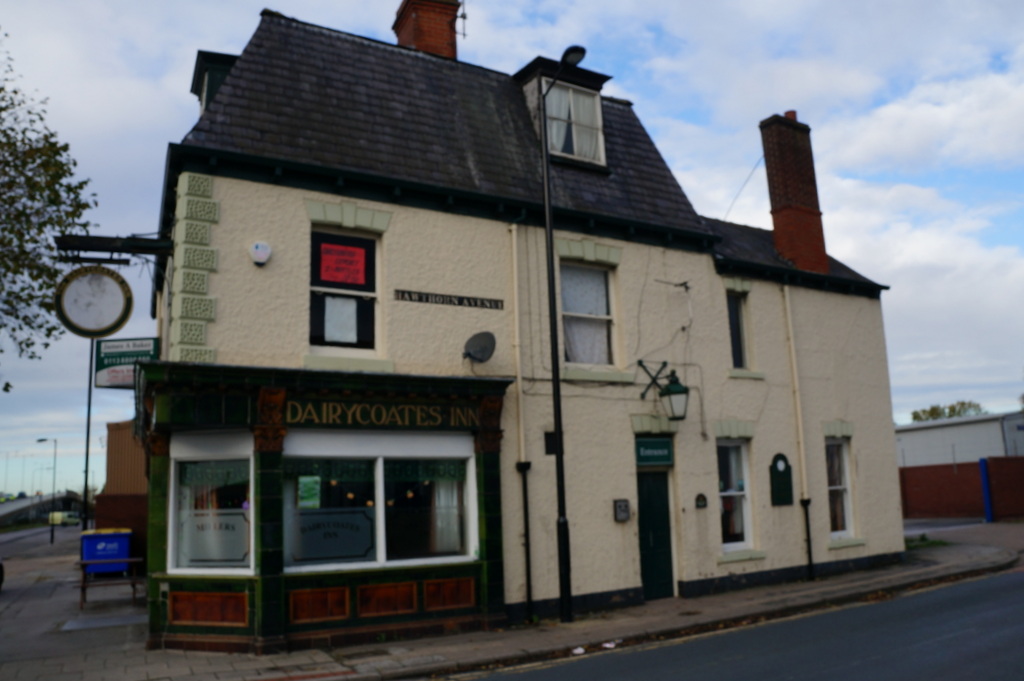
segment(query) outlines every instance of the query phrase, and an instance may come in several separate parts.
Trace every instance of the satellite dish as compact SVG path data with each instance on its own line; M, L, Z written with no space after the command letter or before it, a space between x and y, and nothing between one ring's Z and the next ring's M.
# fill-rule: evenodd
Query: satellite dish
M493 333L484 331L474 335L466 342L463 357L468 358L472 361L481 363L489 360L493 355L496 345L496 339Z

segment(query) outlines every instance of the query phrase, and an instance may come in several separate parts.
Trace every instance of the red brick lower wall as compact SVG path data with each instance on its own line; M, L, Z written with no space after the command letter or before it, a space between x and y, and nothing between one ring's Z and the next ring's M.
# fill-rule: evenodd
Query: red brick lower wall
M901 491L904 518L985 517L985 512L980 467L979 463L967 463L900 468ZM1000 458L988 458L990 485L995 520L1024 516L1024 458Z
M146 557L146 540L148 528L148 495L120 495L100 494L95 497L95 529L115 529L124 528L132 531L130 556Z
M900 475L904 518L983 517L984 513L980 468L977 463L954 464L910 467L900 469Z
M988 462L991 494L995 519L1013 518L1024 517L1024 458L1018 457L1008 458L989 458Z

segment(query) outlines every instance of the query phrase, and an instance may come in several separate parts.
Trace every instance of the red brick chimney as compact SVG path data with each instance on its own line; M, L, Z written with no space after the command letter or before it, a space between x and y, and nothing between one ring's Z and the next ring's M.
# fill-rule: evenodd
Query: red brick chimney
M459 0L403 0L392 28L397 36L399 45L453 59L456 59L456 31L455 24L460 4Z
M797 121L796 111L787 111L785 116L774 115L760 123L772 216L774 244L778 253L799 269L825 274L829 271L818 198L809 126Z

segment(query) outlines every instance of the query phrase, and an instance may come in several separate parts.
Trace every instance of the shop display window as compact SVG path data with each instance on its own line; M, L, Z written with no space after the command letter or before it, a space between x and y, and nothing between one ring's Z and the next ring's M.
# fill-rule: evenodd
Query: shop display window
M377 457L370 459L286 457L284 464L284 518L285 564L290 567L333 564L376 563L466 555L467 551L466 485L468 462L462 459L418 459Z
M249 567L251 554L250 464L248 460L233 459L227 460L177 461L177 482L175 556L175 566L179 568L200 568Z

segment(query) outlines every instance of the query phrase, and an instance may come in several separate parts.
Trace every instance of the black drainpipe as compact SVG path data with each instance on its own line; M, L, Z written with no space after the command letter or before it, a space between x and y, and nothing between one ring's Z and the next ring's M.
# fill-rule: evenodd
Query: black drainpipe
M811 503L811 499L806 498L802 498L800 502L804 512L805 527L807 550L807 579L810 581L815 579L815 569L813 559L811 531L809 512L809 507Z
M521 482L523 509L526 590L526 620L529 624L534 618L533 608L531 564L531 551L527 473L530 469L532 463L528 461L518 461L515 468L521 474Z

